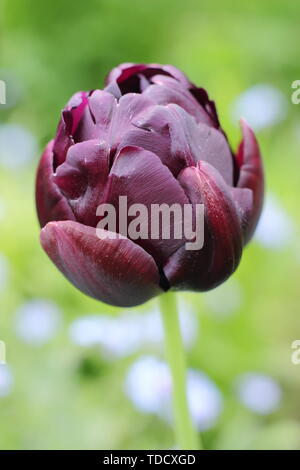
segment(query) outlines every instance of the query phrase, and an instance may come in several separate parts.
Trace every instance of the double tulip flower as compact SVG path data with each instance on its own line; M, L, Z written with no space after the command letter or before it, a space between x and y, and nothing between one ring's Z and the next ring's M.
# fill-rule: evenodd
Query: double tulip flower
M106 303L121 306L135 306L167 290L205 291L213 288L226 280L238 266L244 245L249 241L254 231L261 211L263 196L263 174L260 151L254 134L245 121L241 122L243 137L237 152L233 153L219 122L214 102L210 100L205 90L192 84L182 72L174 67L155 64L123 64L110 71L104 89L76 93L63 110L55 138L46 146L38 168L36 187L36 203L41 228L41 242L48 255L62 273L83 292ZM185 240L172 237L168 239L132 239L128 236L98 237L95 231L98 223L97 206L105 203L117 205L119 196L126 196L129 204L142 204L149 208L153 204L205 205L203 248L193 252L186 249Z

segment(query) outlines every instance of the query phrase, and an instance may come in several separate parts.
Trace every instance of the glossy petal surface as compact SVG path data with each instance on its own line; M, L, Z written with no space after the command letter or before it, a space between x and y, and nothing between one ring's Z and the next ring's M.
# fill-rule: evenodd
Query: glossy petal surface
M261 155L257 141L252 130L244 120L241 120L241 125L243 136L237 155L237 159L239 167L239 175L237 183L237 188L247 188L253 191L253 207L249 214L245 234L245 240L246 242L250 240L253 234L260 216L262 208L264 192L264 178Z
M64 197L54 181L53 164L53 140L47 146L44 151L41 158L37 172L36 183L36 204L38 216L41 227L54 220L75 220L73 212L66 198Z
M238 214L228 186L216 170L208 162L199 162L196 167L187 168L182 171L178 178L192 204L205 204L205 220L204 247L197 251L189 251L182 247L170 258L164 267L165 274L171 286L176 288L201 291L210 289L225 281L235 270L239 263L242 251L243 238Z
M138 246L126 238L119 235L113 239L106 237L114 235L102 230L103 238L99 239L96 234L96 229L71 221L62 221L48 223L41 232L41 242L44 249L58 268L75 286L88 295L102 301L118 306L127 307L137 305L160 293L158 270L151 256Z
M181 206L188 203L188 199L185 194L179 183L173 176L166 166L164 166L156 155L141 148L137 147L124 147L117 156L110 172L109 181L105 201L113 205L119 212L119 196L126 196L128 207L134 204L142 204L148 209L148 217L141 222L141 231L145 226L149 235L153 224L159 224L156 217L151 218L152 205L156 205L167 204L169 208L174 204ZM151 254L159 266L175 251L185 242L181 239L175 239L173 235L174 231L174 223L172 217L170 220L170 239L163 239L161 235L162 231L159 225L160 235L157 239L137 239L136 242L144 248L147 252Z

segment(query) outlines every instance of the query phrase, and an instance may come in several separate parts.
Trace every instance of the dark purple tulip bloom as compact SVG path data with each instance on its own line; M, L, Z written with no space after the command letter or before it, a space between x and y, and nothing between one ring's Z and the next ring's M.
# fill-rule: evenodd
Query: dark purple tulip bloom
M244 246L252 236L261 212L263 197L263 173L259 148L253 132L245 121L241 123L243 138L236 155L231 152L226 136L220 126L214 102L210 100L205 90L192 84L183 73L174 67L155 64L123 64L109 72L104 90L76 93L63 110L55 139L48 144L42 156L37 175L36 200L39 220L42 227L41 242L49 257L69 280L83 292L95 298L113 305L132 306L142 303L168 289L202 291L212 289L227 279L238 266ZM100 220L95 211L100 204L109 203L116 205L120 195L126 195L130 204L141 203L148 207L152 204L205 204L205 232L203 249L196 251L186 251L184 239L131 239L124 236L98 239L95 228Z

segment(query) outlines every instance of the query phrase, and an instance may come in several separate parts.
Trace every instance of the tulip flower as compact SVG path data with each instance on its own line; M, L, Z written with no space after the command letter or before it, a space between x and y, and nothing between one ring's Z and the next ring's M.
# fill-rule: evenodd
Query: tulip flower
M36 195L37 211L42 228L41 241L50 258L68 279L83 292L99 300L118 306L135 306L167 290L205 291L215 287L226 280L238 266L244 246L252 236L261 211L263 196L263 175L260 153L256 138L246 122L242 121L243 138L236 155L231 150L225 134L220 125L215 106L204 89L194 86L181 71L171 66L132 64L123 64L109 72L104 90L76 93L63 110L55 138L47 146L42 156L37 175ZM125 236L98 239L95 229L100 219L97 215L97 207L104 203L116 204L120 195L127 197L130 204L141 203L148 207L152 204L205 204L204 247L196 252L186 250L184 239L131 239Z
M259 147L254 134L245 121L241 120L242 138L236 154L232 151L219 121L215 105L204 89L196 86L178 69L170 65L125 63L113 69L108 75L104 88L75 94L63 109L55 137L45 148L38 168L36 184L36 205L41 228L41 242L44 249L57 267L76 287L89 296L112 305L127 307L138 305L165 292L185 290L200 292L214 288L226 280L236 269L240 261L243 249L254 233L262 208L264 186L262 165ZM120 211L122 196L131 208L138 205L150 210L153 206L191 207L190 227L197 234L197 207L204 206L203 243L198 250L187 250L187 238L175 236L176 229L180 228L175 215L169 219L171 225L170 236L166 237L161 233L154 237L145 236L146 229L155 225L155 218L141 215L139 221L141 237L133 236L118 216L112 228L98 227L104 220L99 208L111 206ZM195 448L184 389L184 366L178 321L166 313L170 307L176 311L174 302L161 300L166 335L167 353L174 382L175 410L179 442L186 448ZM128 224L132 222L132 212Z

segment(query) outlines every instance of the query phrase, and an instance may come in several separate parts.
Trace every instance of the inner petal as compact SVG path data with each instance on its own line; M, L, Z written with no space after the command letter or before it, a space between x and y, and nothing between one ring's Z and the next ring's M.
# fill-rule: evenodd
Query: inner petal
M129 207L135 204L141 204L146 207L147 213L146 218L141 221L141 229L148 233L148 238L144 239L135 239L134 241L141 246L149 253L153 256L158 266L162 266L166 259L184 243L183 237L177 240L174 236L175 224L181 221L171 215L170 220L165 220L164 223L169 224L170 231L170 235L169 239L163 239L161 222L159 225L159 235L158 239L151 238L151 232L153 225L159 223L156 215L152 212L154 204L158 205L165 204L169 207L176 203L180 207L189 202L181 186L173 176L169 170L154 153L150 152L138 147L124 147L119 153L116 158L110 172L108 184L104 198L105 202L112 204L118 212L120 208L120 201L119 196L127 196L127 206ZM128 224L132 221L134 217L128 217Z

